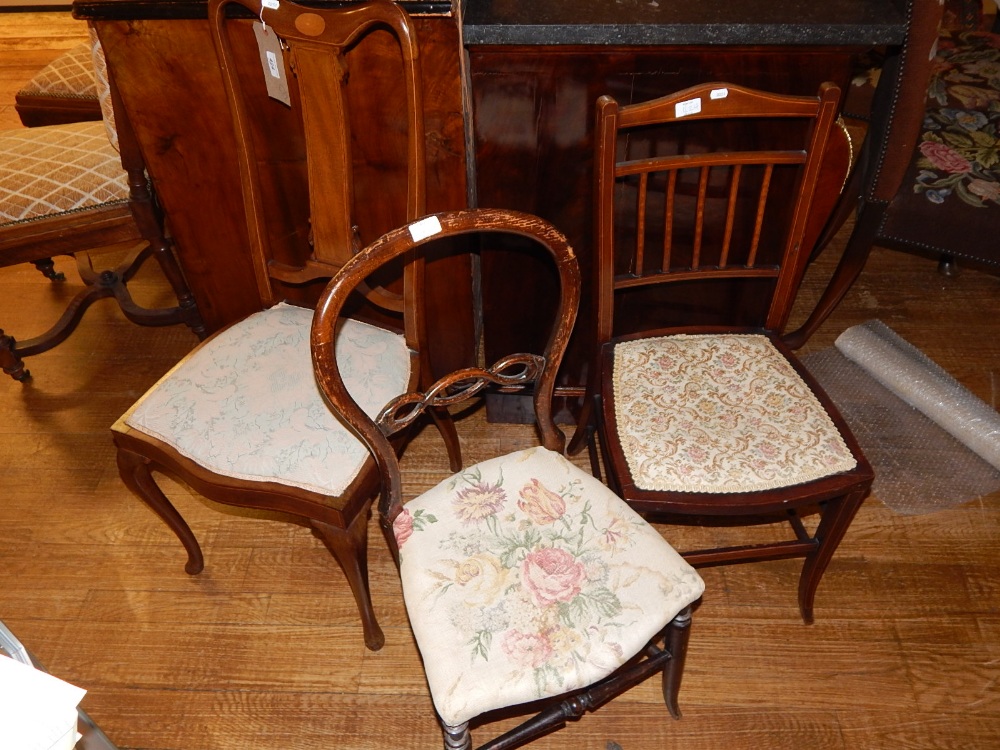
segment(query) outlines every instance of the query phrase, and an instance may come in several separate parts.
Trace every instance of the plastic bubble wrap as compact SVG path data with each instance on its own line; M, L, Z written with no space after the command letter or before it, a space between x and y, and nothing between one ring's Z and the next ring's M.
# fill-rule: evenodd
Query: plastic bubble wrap
M942 510L1000 490L1000 413L973 394L943 369L881 322L874 320L846 330L835 342L835 347L801 358L841 411L876 473L872 494L895 511L904 514L919 514Z

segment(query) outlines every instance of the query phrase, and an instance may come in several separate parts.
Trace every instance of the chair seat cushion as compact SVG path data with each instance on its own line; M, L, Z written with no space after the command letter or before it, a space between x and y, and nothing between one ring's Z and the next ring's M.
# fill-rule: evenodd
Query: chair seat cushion
M340 495L358 474L369 454L363 444L339 421L324 402L314 379L309 343L312 311L282 303L268 310L252 315L205 342L144 395L125 418L126 425L167 443L183 455L217 474L255 481L271 481L328 495ZM342 322L335 345L338 363L350 393L370 416L378 412L389 400L407 390L410 374L410 355L402 336L356 320Z
M84 42L64 52L34 75L17 93L18 97L31 96L46 96L97 100L98 95L92 58L91 46L90 42Z
M623 341L614 346L613 396L617 435L635 486L641 490L722 493L753 492L798 484L852 469L858 464L831 418L788 361L765 336L752 334L679 335Z
M127 202L129 195L128 181L119 153L111 146L103 122L86 122L0 131L0 192L4 197L0 204L0 225L25 221L92 208L106 204Z
M601 482L552 451L535 448L474 465L408 503L393 525L401 556L400 568L405 602L438 713L443 721L454 726L488 711L570 691L598 682L634 656L684 608L702 595L702 579L654 530Z

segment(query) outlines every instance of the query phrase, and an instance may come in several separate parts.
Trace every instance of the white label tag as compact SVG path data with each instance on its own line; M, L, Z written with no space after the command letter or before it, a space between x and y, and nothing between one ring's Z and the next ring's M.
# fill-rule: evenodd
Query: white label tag
M710 93L710 99L714 100L723 99L728 97L728 88L721 88L719 89L713 89Z
M273 30L266 27L256 20L253 27L257 42L268 95L272 98L290 107L290 98L287 81L284 75L283 55L280 40Z
M679 118L699 113L702 111L701 98L697 98L680 102L675 105L675 117Z
M280 7L279 0L261 0L261 5L265 8L276 10Z
M274 78L281 78L280 72L278 66L276 54L270 50L265 51L269 73Z
M438 217L434 216L430 216L413 223L409 227L409 231L414 242L418 242L441 232L442 228Z

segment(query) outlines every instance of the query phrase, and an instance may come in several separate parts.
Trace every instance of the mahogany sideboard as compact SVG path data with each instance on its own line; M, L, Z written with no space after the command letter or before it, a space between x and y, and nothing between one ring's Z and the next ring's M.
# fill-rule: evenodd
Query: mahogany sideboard
M522 209L545 218L567 234L587 272L590 257L592 120L595 99L607 92L626 103L652 97L707 80L721 80L785 92L812 94L825 79L848 85L853 63L863 51L899 46L907 29L901 0L701 0L681 3L673 0L401 0L416 21L422 57L429 166L428 211L474 206ZM142 145L150 174L167 213L182 264L207 323L215 328L260 307L244 248L245 234L226 104L207 26L204 0L74 0L74 15L94 23ZM548 310L554 286L537 256L514 245L484 269L482 288L470 281L475 266L467 256L439 263L428 275L438 307L428 315L446 326L448 336L436 340L431 362L449 370L474 358L481 338L486 358L532 339L534 317ZM301 146L276 106L262 106L260 138L274 145L275 208L300 235L307 221L295 199ZM586 301L560 380L561 393L571 398L582 391L586 371L587 307ZM391 226L392 216L376 215L368 225L365 242ZM517 419L516 398L508 413L496 409L496 419ZM353 129L358 138L377 137L362 128Z

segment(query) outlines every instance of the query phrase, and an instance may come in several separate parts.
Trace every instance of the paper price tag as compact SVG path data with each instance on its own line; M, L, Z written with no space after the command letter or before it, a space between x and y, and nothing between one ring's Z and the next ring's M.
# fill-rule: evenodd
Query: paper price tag
M409 231L413 240L418 242L441 232L442 228L438 217L434 216L430 216L415 222L409 226Z
M268 95L272 98L290 107L290 98L287 81L284 74L283 53L280 40L276 34L259 22L254 22L253 26L260 56L261 63ZM270 0L276 7L278 0Z
M696 98L677 103L675 106L675 117L679 118L699 113L702 111L702 105L701 98Z

